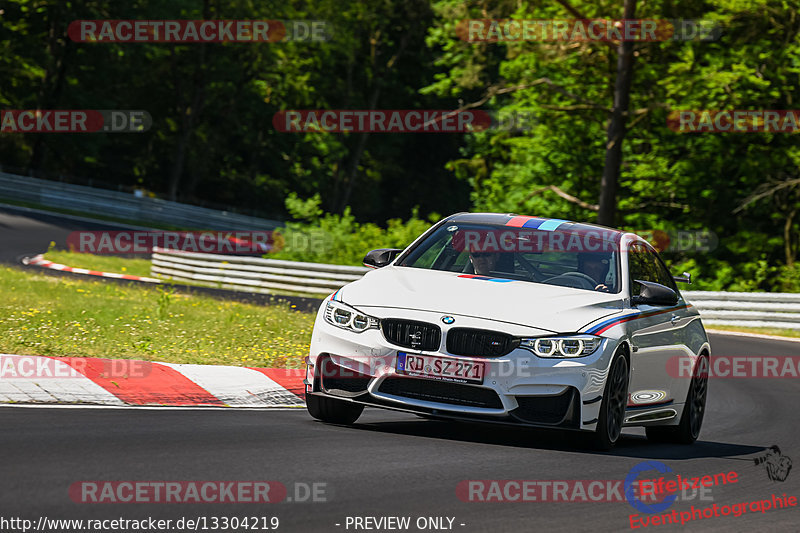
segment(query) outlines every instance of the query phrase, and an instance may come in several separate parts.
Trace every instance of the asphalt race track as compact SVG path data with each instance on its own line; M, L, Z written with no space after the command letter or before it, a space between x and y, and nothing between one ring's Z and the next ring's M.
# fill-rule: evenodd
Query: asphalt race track
M58 249L67 249L67 239L73 231L99 231L148 230L146 228L51 213L26 208L0 204L0 262L19 266L22 258L26 256L30 257L46 252L50 243L55 242ZM277 299L285 301L296 306L297 310L313 312L318 309L320 300L316 298L297 296L275 296L217 289L210 287L201 287L175 283L171 286L179 292L190 293L199 293L221 299L229 299L263 305ZM64 273L58 271L35 269L41 273L53 276L73 276L76 274ZM92 276L78 276L104 283L113 282L129 283L131 282L106 278L98 280Z
M93 221L76 217L64 216L54 213L47 213L22 207L15 207L2 204L0 208L0 262L11 263L17 263L21 255L33 255L46 252L50 242L54 241L58 247L65 248L69 234L74 231L125 230L132 227L103 221Z
M214 517L279 517L279 531L390 531L354 527L354 517L411 517L409 531L419 531L416 520L421 517L446 517L442 523L456 531L622 531L630 529L629 515L640 514L627 502L466 502L458 498L456 487L465 480L624 480L629 471L642 461L660 461L685 478L736 471L737 483L714 487L709 495L675 502L669 512L771 499L775 495L800 496L800 472L790 472L785 481L770 481L764 466L754 463L770 446L779 445L782 454L797 461L800 457L799 379L711 379L705 423L699 441L691 446L650 444L639 430L629 430L612 453L593 452L576 434L426 420L409 415L369 409L353 427L332 426L313 421L304 410L144 409L0 407L0 513L1 517L80 519L204 518L211 532ZM267 504L162 504L142 503L112 504L74 503L68 491L71 484L82 481L232 481L237 480L271 480L284 484L292 501ZM682 525L651 525L646 531L799 531L800 515L797 507L696 520ZM712 334L713 355L741 356L800 355L800 343ZM58 235L35 241L32 221L29 234L19 236L20 217L0 211L3 261L13 261L21 243L39 253ZM317 483L317 501L306 501L306 487ZM17 530L0 524L2 532Z

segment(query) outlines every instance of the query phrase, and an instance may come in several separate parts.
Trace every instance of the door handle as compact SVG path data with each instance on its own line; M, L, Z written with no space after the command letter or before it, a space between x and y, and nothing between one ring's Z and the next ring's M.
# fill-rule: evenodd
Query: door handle
M673 326L680 320L680 317L677 315L672 314L670 321Z

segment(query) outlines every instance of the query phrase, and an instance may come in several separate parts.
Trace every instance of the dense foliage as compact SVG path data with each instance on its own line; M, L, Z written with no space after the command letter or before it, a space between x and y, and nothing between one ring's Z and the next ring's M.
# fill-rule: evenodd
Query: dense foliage
M286 246L278 256L296 259L358 263L366 248L403 246L428 224L431 214L470 210L513 212L587 221L596 220L619 50L609 42L466 42L457 36L459 22L472 18L558 19L622 17L622 1L477 0L334 0L269 2L194 0L113 2L109 1L6 0L0 19L0 108L9 109L147 109L155 123L146 134L90 135L0 134L0 165L48 177L63 175L144 188L185 201L224 204L268 216L294 218L284 232ZM673 238L664 255L677 271L690 270L705 289L800 291L798 208L800 204L800 148L796 135L765 133L676 133L667 127L668 113L683 109L794 109L800 99L800 14L796 3L777 0L637 1L636 18L711 20L723 31L716 41L636 42L627 134L624 138L615 225L643 232L665 232ZM65 37L68 23L75 19L142 18L146 18L325 19L335 26L333 40L323 43L237 44L78 44ZM503 114L523 113L536 119L525 131L488 131L471 134L294 134L277 132L270 123L276 111L288 109L455 109L471 105ZM677 236L710 231L712 246L676 246ZM304 245L299 233L311 235L325 246Z

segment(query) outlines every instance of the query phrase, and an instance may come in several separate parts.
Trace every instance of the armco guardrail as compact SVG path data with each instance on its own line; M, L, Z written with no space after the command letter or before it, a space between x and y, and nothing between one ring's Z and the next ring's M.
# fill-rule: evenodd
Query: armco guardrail
M45 180L0 172L0 198L38 203L46 206L79 211L133 220L140 224L154 223L167 224L178 227L220 230L272 230L281 224L275 221L216 210L154 198L138 197L133 194Z
M764 327L794 329L800 329L800 294L785 293L714 292L710 291L682 291L683 296L698 309L705 325L736 325L746 327Z
M268 293L277 290L311 294L327 294L362 276L370 269L362 267L310 263L250 257L183 252L155 248L152 258L151 274L169 277L177 281L192 281L223 288ZM736 325L748 327L766 327L800 329L800 294L692 291L682 291L683 296L698 309L705 325Z
M362 267L299 262L251 257L173 251L153 248L151 271L153 275L165 276L177 281L186 281L197 282L216 287L265 293L275 292L276 290L318 295L327 294L363 276L370 269Z

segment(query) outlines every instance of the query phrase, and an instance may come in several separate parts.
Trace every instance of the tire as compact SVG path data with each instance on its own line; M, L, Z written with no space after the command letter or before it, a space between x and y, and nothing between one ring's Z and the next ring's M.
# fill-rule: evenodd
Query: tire
M363 412L364 406L359 404L311 394L306 394L306 404L309 414L316 419L328 423L348 425L354 423Z
M695 367L680 422L677 426L652 426L645 429L648 440L656 442L662 442L682 444L693 444L699 436L704 416L707 393L708 373L708 356L702 355Z
M627 358L618 353L612 363L609 371L598 420L597 429L593 435L592 442L593 447L599 450L606 451L610 450L619 439L624 421L625 411L627 405L629 374Z

